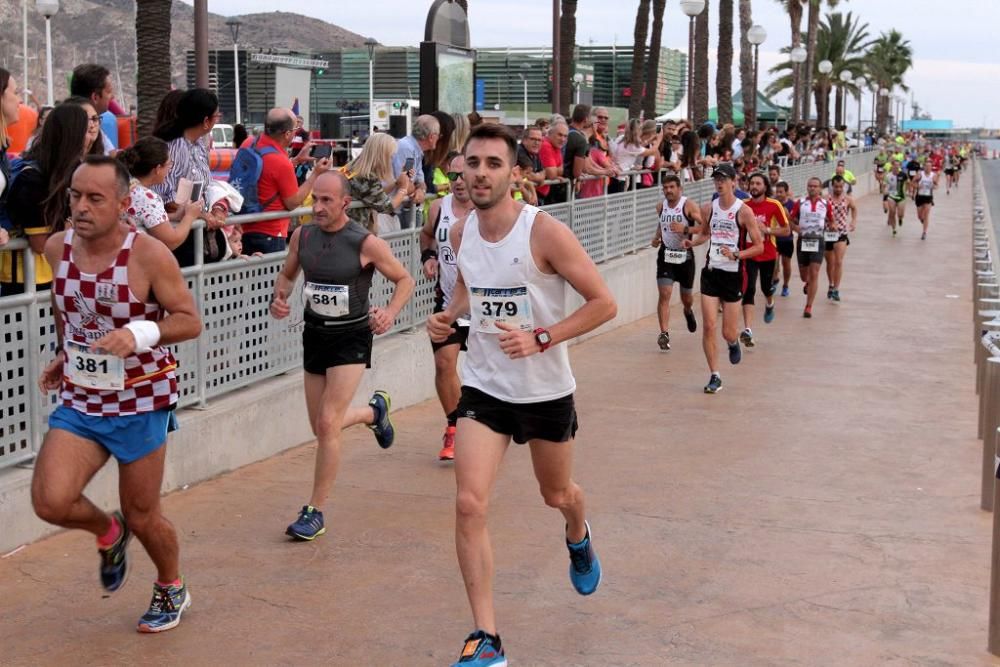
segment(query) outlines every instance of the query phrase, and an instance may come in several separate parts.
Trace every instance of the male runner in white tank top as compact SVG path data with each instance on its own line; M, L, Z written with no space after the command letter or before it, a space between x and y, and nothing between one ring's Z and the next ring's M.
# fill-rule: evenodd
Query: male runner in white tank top
M746 275L742 262L763 252L763 238L753 212L735 194L736 171L730 164L720 164L712 174L719 198L702 206L702 226L693 239L684 241L684 247L689 248L710 242L706 263L702 270L700 286L703 321L703 347L710 371L710 380L704 388L705 393L717 393L723 386L717 363L716 325L720 303L723 309L722 334L728 345L731 365L739 363L742 356L738 335L738 327ZM744 238L750 238L750 246L744 247Z
M139 632L161 632L175 627L192 601L179 570L179 544L174 526L162 515L160 499L168 433L176 424L172 417L178 397L175 360L164 346L196 338L202 329L197 307L172 253L156 239L136 232L121 222L129 203L129 177L123 166L109 157L89 157L74 172L69 190L73 229L50 236L44 251L57 276L51 293L59 347L56 358L43 371L38 383L43 392L61 389L60 404L53 413L32 474L32 500L35 513L44 521L67 528L87 530L96 537L101 560L100 577L107 596L123 587L129 571L127 548L132 536L137 537L155 564L157 574L151 605L138 624ZM118 461L120 510L109 514L95 506L82 491L112 455Z
M520 444L529 443L535 473L545 504L560 510L565 518L565 536L570 558L570 579L576 591L585 596L595 591L602 575L585 517L583 492L571 477L573 445L577 424L573 396L575 386L565 343L613 318L618 309L598 270L570 229L539 209L513 201L509 187L515 175L517 142L511 131L502 125L482 124L473 130L465 148L464 178L476 208L457 229L459 272L453 300L443 312L434 314L427 320L430 339L441 342L454 333L453 323L461 313L471 312L472 323L464 365L455 458L457 488L456 548L476 628L466 639L458 667L495 667L507 664L497 631L493 600L493 558L487 526L487 509L498 471L511 439ZM583 306L567 313L565 295L567 283L583 297Z
M657 259L657 277L658 297L657 312L660 329L658 345L661 350L670 351L669 321L671 297L675 281L679 286L683 312L689 332L694 333L697 329L697 322L693 310L693 287L695 272L695 260L692 250L683 248L682 243L699 229L701 224L701 209L694 201L682 195L682 186L679 177L672 174L664 177L663 186L664 199L657 203L658 224L651 242L652 247L659 248Z
M424 276L428 279L436 279L434 312L442 312L451 301L457 276L457 249L452 240L452 229L466 218L473 206L463 176L464 156L458 154L449 164L447 175L451 186L451 194L432 202L428 218L423 225L420 240ZM457 408L461 390L457 367L459 352L465 350L469 329L467 314L463 314L455 324L456 333L441 343L432 342L435 364L435 387L447 419L442 448L438 455L439 460L449 461L454 459L454 447L457 419Z

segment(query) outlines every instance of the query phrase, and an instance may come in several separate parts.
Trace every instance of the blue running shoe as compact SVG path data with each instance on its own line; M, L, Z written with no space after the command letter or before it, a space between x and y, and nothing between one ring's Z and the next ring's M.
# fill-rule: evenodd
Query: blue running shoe
M184 612L191 604L191 598L182 579L181 585L162 587L158 583L154 583L153 597L148 610L139 621L137 631L145 633L156 633L172 629L178 625Z
M374 424L368 426L373 431L379 446L385 449L391 447L394 441L394 427L390 418L391 401L388 393L382 390L377 390L373 395L369 402L369 406L373 409L375 420Z
M585 521L586 535L582 541L576 544L570 544L567 539L567 548L569 552L570 560L569 574L572 585L580 595L589 595L596 591L601 581L602 571L599 559L593 548L589 523Z
M735 365L740 363L742 356L741 348L738 340L736 342L729 344L729 359L731 364Z
M296 521L287 527L286 534L298 540L306 541L310 541L325 533L324 521L322 512L314 507L308 505L303 507Z
M704 393L712 394L718 393L722 388L722 383L721 376L713 372L708 383L704 388Z
M109 549L98 549L101 560L100 567L100 581L106 592L105 597L109 597L113 593L120 589L126 582L129 572L129 564L127 556L127 549L132 536L124 517L120 511L116 511L111 514L119 525L121 529L118 539Z
M765 323L770 323L774 320L775 314L775 309L774 305L766 305L765 308L764 319Z
M476 630L467 637L459 660L453 663L452 667L507 667L507 662L501 644L500 636L496 635L491 635L482 630Z
M790 292L788 286L784 286L782 287L781 296L784 297L788 297Z

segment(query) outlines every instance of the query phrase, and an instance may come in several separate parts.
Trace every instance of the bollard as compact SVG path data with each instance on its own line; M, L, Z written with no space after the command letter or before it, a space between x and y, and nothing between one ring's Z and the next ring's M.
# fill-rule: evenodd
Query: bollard
M1000 318L982 323L983 335L978 343L974 347L974 362L976 366L976 392L982 399L982 391L985 381L985 360L992 356L1000 355L1000 349L995 354L991 353L987 342L983 340L988 336L996 346L997 341L1000 336ZM978 437L983 438L981 430Z
M992 511L994 506L995 483L996 434L1000 424L997 420L999 412L995 397L1000 397L1000 357L992 357L987 360L987 376L989 380L985 393L989 394L985 413L986 423L988 427L984 432L983 445L981 503L981 510Z
M977 282L975 292L975 298L980 302L986 299L995 298L1000 290L1000 286L996 282L988 281Z
M974 338L973 343L978 345L983 335L984 328L983 324L988 321L995 319L1000 319L1000 310L994 310L995 306L989 306L990 310L977 310L974 321L974 330L973 328Z
M1000 396L998 392L1000 385L1000 366L996 365L1000 362L1000 358L992 355L996 348L987 352L987 356L984 362L984 376L979 401L977 432L977 439L984 440L984 448L994 443L985 443L991 438L987 437L994 431L989 427L997 411L996 406L997 400Z

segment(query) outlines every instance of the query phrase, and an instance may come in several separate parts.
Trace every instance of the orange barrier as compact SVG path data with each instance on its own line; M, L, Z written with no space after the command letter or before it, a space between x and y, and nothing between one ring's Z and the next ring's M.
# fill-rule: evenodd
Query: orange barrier
M12 153L19 153L24 150L28 139L37 127L38 115L36 111L30 107L21 104L19 107L19 121L5 128L11 143L7 150Z
M216 148L209 151L209 167L212 172L227 172L230 168L237 152L237 149L227 148Z
M117 116L118 146L120 150L130 147L134 142L136 138L135 133L135 128L136 118L133 116Z

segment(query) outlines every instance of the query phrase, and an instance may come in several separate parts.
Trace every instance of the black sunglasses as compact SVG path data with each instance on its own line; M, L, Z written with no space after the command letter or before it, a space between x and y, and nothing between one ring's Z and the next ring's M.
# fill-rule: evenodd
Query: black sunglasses
M447 172L447 177L449 181L454 182L459 178L464 176L462 172Z

